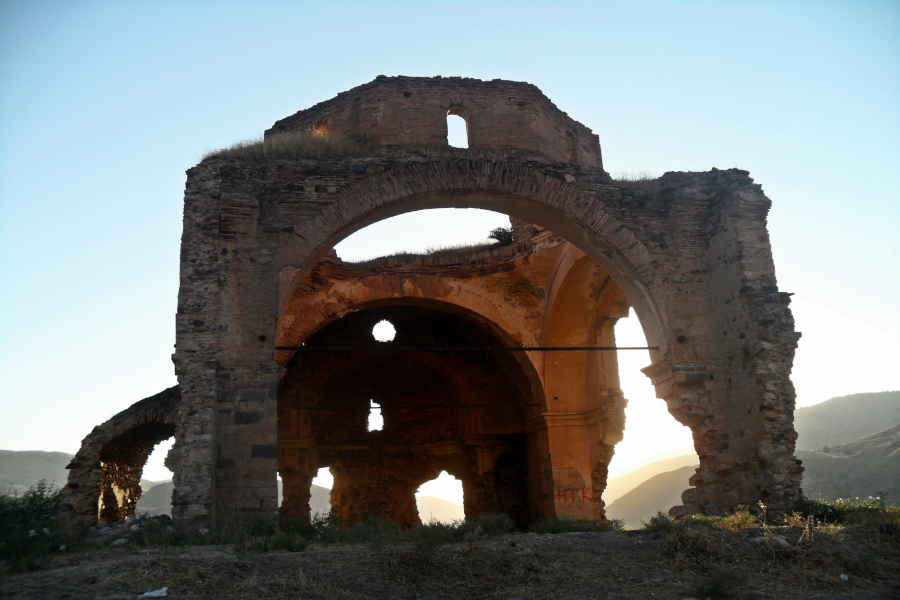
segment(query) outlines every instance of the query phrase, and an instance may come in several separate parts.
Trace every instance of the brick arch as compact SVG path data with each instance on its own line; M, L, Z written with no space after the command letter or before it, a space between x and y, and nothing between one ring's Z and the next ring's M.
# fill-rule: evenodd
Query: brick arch
M538 224L559 234L585 252L610 274L622 288L640 318L650 344L660 348L660 355L665 354L666 338L663 314L649 289L653 266L650 252L636 236L602 207L603 200L570 185L563 175L544 169L484 159L445 159L440 162L423 162L392 168L346 187L338 193L336 201L328 206L285 244L280 253L281 264L296 271L282 293L281 315L289 297L317 262L339 242L358 230L386 218L422 209L456 207L494 210Z
M141 493L140 482L142 471L148 457L157 444L175 435L178 427L177 406L181 398L179 387L175 386L136 403L95 428L83 441L81 447L67 467L70 471L66 489L67 503L76 514L95 519L99 518L111 522L132 516Z
M478 312L471 307L463 295L451 296L442 299L405 295L402 290L392 289L388 286L367 286L354 289L355 294L335 300L335 295L328 290L322 291L316 296L329 301L312 303L317 298L304 298L313 308L301 323L291 323L296 326L286 331L284 327L280 327L277 346L298 346L322 329L342 317L354 312L394 305L421 306L455 314L474 322L493 336L504 346L537 345L539 340L496 311L487 314L483 311ZM537 402L546 410L546 401L540 376L535 365L543 359L538 354L529 352L512 354L525 374ZM276 361L283 366L287 365L293 355L291 351L276 351Z
M287 369L278 390L279 466L285 490L281 513L302 518L308 515L308 487L318 468L327 465L335 472L334 509L348 522L365 516L365 509L406 524L417 523L412 497L416 488L444 469L463 481L466 491L466 515L474 516L494 508L492 477L481 470L493 472L489 458L477 458L493 448L525 441L525 434L541 416L539 388L531 387L520 365L505 355L497 356L497 363L478 356L425 352L403 355L402 367L384 355L367 353L311 354L296 358ZM433 381L449 401L451 414L468 404L473 405L467 417L459 416L458 430L452 425L435 439L429 436L417 439L415 431L440 431L456 417L424 422L407 410L397 411L393 427L389 425L388 410L394 410L390 402L386 404L377 395L390 389L402 390L405 382ZM364 309L356 312L348 329L336 338L323 339L355 339L379 318L398 319L398 337L409 331L411 345L422 339L416 324L424 317L432 323L434 307L408 322L402 318L407 310L390 310L399 304L395 302L375 308L370 316ZM384 408L387 445L358 438L362 406L355 401L373 396ZM348 398L348 389L354 397L354 418L335 426L335 418L303 410ZM499 345L484 339L496 337L475 323L462 327L463 318L455 311L447 318L457 332L477 345ZM364 456L377 458L375 452L386 452L388 471L350 461L348 455L369 442L374 445ZM369 490L371 505L362 506L361 489ZM493 429L498 413L516 415L497 419L500 429ZM485 411L484 403L497 403L496 409ZM396 466L397 460L406 461L402 470ZM395 382L392 371L403 372ZM515 421L515 431L504 430ZM322 343L321 335L309 343ZM395 368L383 368L385 361ZM401 447L419 449L400 451ZM411 423L416 427L403 429Z

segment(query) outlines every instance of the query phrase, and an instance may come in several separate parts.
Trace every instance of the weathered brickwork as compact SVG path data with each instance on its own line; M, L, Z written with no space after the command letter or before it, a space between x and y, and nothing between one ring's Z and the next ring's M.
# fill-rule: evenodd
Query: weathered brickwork
M284 511L303 515L314 470L327 465L335 472L334 503L352 521L367 511L415 523L412 492L442 469L463 479L467 514L503 507L521 520L559 516L601 520L607 468L625 423L614 352L526 354L510 364L423 354L421 394L409 390L411 359L386 365L380 357L319 356L275 350L342 334L358 338L364 330L352 320L385 311L402 320L405 306L455 315L473 340L487 334L504 346L615 345L612 325L632 307L654 349L646 372L674 418L691 429L701 464L675 512L719 513L761 500L776 512L800 497L801 466L794 458L794 392L789 376L797 340L787 294L778 290L765 223L770 201L744 170L666 174L654 181L616 182L603 170L597 136L559 111L533 86L516 82L382 77L277 123L266 136L311 130L318 135L361 134L373 145L368 155L315 158L208 158L187 172L175 360L181 398L174 410L176 444L169 458L176 476L175 518L217 524L244 523L277 510L276 473L285 481ZM440 207L475 207L511 215L517 240L510 246L454 255L390 258L359 265L340 264L332 255L334 244L369 223L409 211ZM446 418L397 421L377 437L360 429L360 394L387 392L408 403L443 402ZM469 126L469 150L446 147L447 113L463 115ZM516 409L476 411L456 406L468 402L498 404L501 396ZM492 376L506 395L476 390L471 382ZM465 431L480 427L492 441L481 444ZM333 401L342 405L334 412L302 410ZM423 326L437 322L417 312Z

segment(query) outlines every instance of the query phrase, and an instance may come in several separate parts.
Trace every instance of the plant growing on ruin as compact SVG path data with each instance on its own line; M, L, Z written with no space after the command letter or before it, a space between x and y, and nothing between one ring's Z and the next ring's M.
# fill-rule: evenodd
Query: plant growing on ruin
M499 227L494 229L488 234L488 238L496 240L499 244L504 246L512 244L514 240L512 228L510 227Z

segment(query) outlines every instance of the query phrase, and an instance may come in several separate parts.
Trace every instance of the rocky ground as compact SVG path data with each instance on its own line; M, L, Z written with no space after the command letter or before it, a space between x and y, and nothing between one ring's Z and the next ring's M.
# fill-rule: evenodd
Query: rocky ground
M857 600L900 598L900 528L890 525L817 528L812 544L799 543L803 528L724 530L705 526L652 534L639 530L539 535L519 533L428 547L409 542L378 545L313 543L302 552L241 552L228 545L140 547L123 535L125 526L116 534L107 533L77 552L56 554L37 570L0 573L0 598L133 600L141 594L166 587L166 598L205 599L267 599L271 598L436 600L441 599L658 599L711 598ZM782 535L785 545L771 536Z

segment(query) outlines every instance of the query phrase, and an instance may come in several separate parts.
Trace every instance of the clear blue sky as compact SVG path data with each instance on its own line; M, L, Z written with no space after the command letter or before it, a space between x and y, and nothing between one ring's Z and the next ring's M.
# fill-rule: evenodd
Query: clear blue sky
M795 293L795 316L803 334L794 375L801 405L848 393L900 388L900 75L900 2L316 2L4 2L0 5L0 448L74 451L92 427L131 403L175 383L172 362L184 173L206 150L259 134L276 120L383 74L463 76L530 81L600 137L608 171L704 170L737 166L749 170L774 202L770 225L780 288Z

